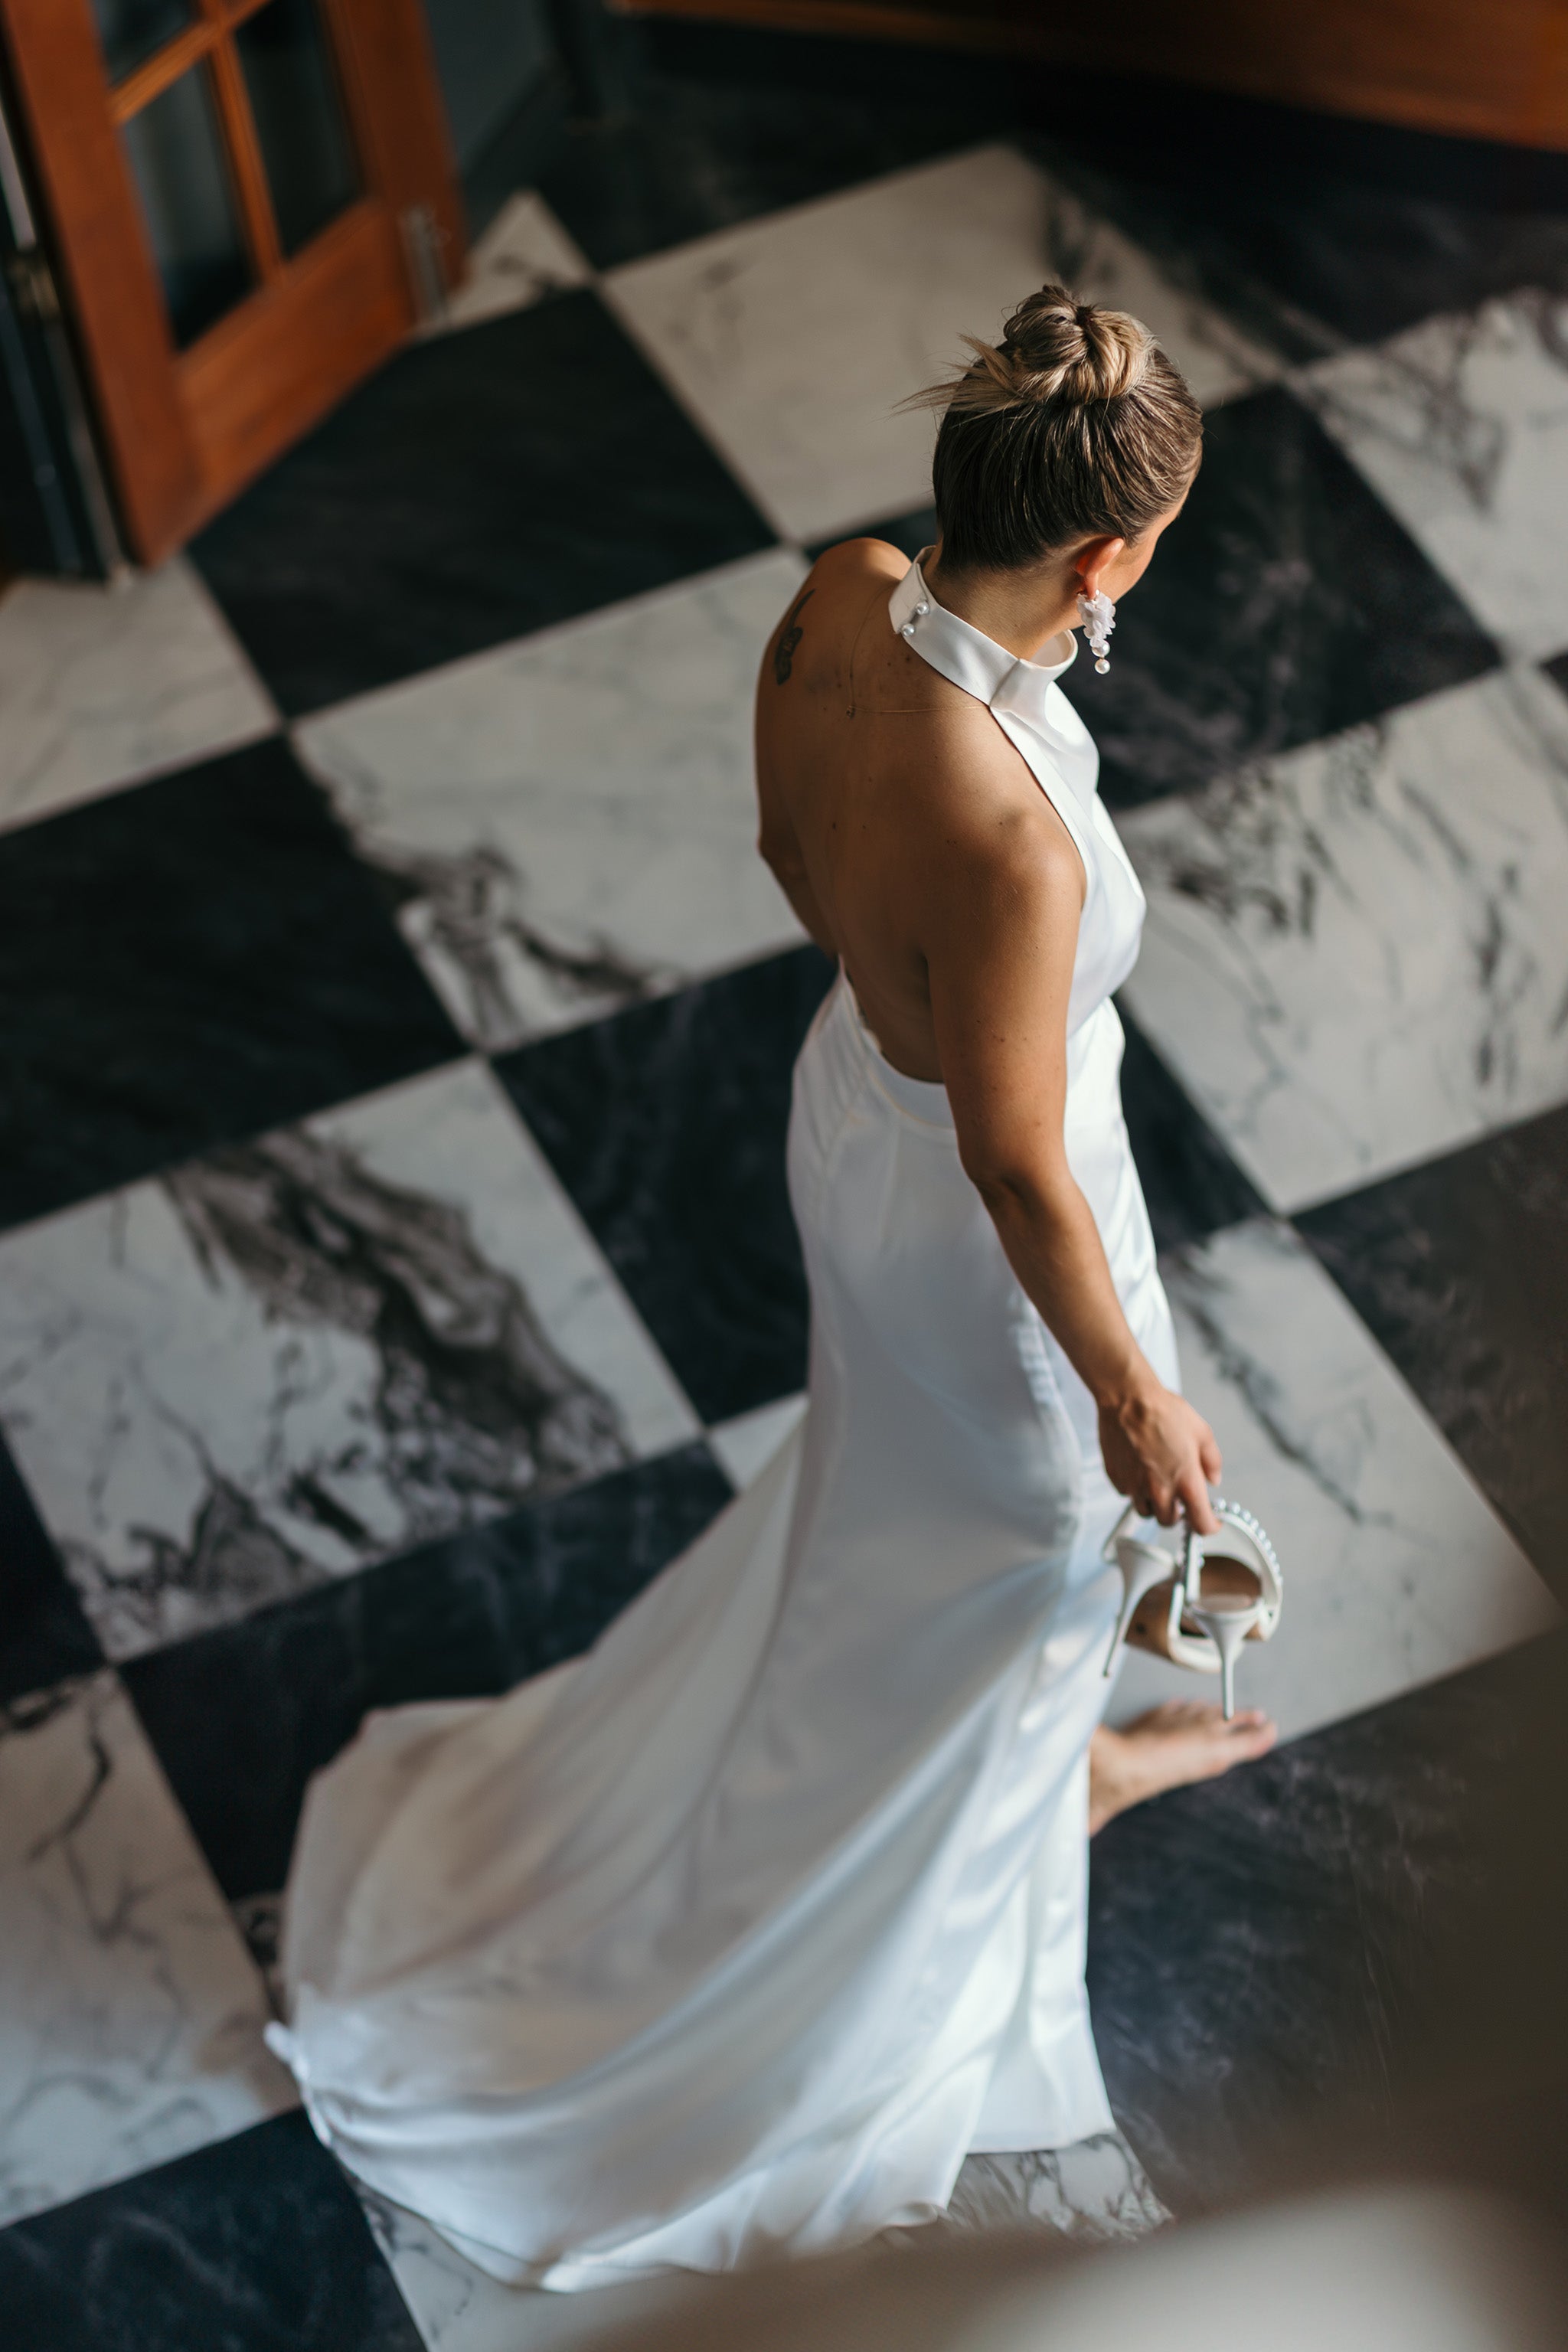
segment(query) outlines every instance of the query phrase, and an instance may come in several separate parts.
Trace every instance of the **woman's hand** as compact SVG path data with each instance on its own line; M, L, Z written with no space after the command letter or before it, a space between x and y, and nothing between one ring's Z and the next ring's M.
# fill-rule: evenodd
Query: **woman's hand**
M1218 1527L1209 1499L1209 1486L1219 1480L1222 1465L1219 1449L1210 1427L1184 1398L1151 1379L1147 1386L1099 1410L1100 1438L1104 1463L1113 1486L1133 1502L1141 1514L1171 1527L1183 1514L1199 1533L1214 1532Z

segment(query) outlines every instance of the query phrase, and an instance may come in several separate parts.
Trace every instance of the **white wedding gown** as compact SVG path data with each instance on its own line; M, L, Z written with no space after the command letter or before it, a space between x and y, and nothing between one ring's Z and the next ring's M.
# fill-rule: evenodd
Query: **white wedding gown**
M763 1475L616 1621L589 1654L492 1701L413 1706L376 1715L309 1790L288 1891L283 1957L290 2026L272 2029L321 2137L363 2183L422 2216L495 2277L575 2290L672 2265L721 2270L782 2252L827 2252L942 2209L968 2152L1055 2148L1111 2128L1084 1994L1088 1740L1100 1713L1116 1581L1100 1549L1121 1505L1100 1465L1092 1402L1018 1285L960 1160L944 1089L900 1076L882 1057L841 977L816 1018L796 1066L788 1174L813 1298L808 1415ZM1172 1328L1120 1106L1121 1026L1109 996L1134 962L1144 901L1096 788L1097 752L1048 667L1021 662L931 601L916 564L891 598L892 623L936 669L988 705L1068 825L1089 876L1071 999L1066 1140L1134 1333L1163 1380L1176 1381Z

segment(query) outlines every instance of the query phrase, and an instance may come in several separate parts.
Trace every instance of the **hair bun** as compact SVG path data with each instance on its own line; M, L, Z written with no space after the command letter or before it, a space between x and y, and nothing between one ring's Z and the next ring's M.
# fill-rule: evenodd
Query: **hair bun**
M993 346L967 334L962 338L975 356L957 381L916 396L918 401L969 413L997 412L1022 405L1057 402L1076 405L1110 401L1136 389L1147 375L1155 346L1147 328L1130 314L1078 300L1063 285L1052 282L1027 298L1007 320L1000 344Z
M1135 388L1147 370L1152 338L1142 323L1129 314L1078 300L1060 284L1048 284L1025 300L1006 322L1000 352L1013 362L1022 397L1040 399L1061 397L1080 402L1110 399Z
M1172 515L1193 484L1201 457L1202 415L1190 389L1144 325L1122 312L1079 301L1060 284L1050 282L1016 308L996 346L966 338L974 355L955 376L903 404L942 410L932 458L932 489L941 530L942 575L1022 570L1093 539L1138 540L1155 521Z

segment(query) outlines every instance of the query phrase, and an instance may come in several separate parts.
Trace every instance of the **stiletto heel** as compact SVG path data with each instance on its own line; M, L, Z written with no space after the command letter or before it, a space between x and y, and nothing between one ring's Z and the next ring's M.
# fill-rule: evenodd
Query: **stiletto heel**
M1139 1516L1135 1506L1129 1503L1103 1548L1102 1558L1119 1568L1123 1580L1124 1597L1103 1669L1105 1679L1112 1674L1118 1651L1126 1641L1140 1603L1155 1588L1170 1579L1173 1565L1170 1556L1162 1547L1129 1535L1126 1531Z
M1222 1683L1222 1711L1225 1721L1233 1719L1235 1713L1235 1666L1242 1646L1258 1622L1261 1600L1249 1601L1238 1595L1220 1595L1205 1602L1190 1602L1187 1612L1214 1643L1218 1653Z
M1217 1497L1212 1507L1220 1526L1206 1538L1186 1527L1180 1559L1160 1545L1127 1533L1136 1511L1129 1505L1107 1542L1105 1555L1121 1568L1125 1593L1105 1671L1111 1673L1118 1650L1124 1643L1145 1649L1188 1671L1221 1675L1225 1719L1235 1716L1235 1666L1246 1640L1268 1640L1278 1626L1282 1604L1283 1575L1269 1538L1252 1513ZM1142 1605L1163 1588L1169 1597L1155 1612Z

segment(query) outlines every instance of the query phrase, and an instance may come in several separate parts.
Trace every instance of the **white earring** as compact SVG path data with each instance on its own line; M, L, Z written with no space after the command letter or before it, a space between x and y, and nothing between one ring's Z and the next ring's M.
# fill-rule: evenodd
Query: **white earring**
M1078 598L1078 608L1081 625L1095 658L1095 670L1103 676L1109 669L1108 651L1109 640L1115 625L1115 605L1102 591L1091 595L1080 593Z

